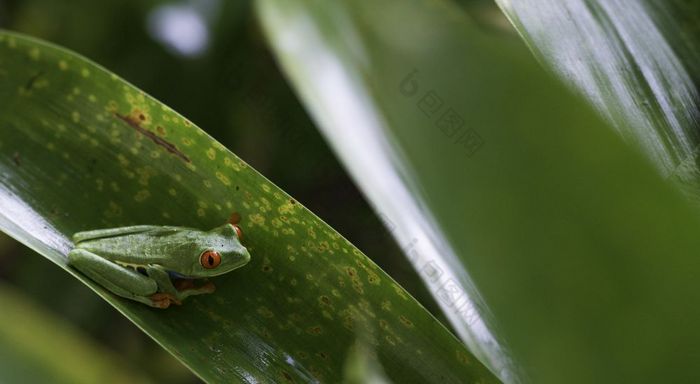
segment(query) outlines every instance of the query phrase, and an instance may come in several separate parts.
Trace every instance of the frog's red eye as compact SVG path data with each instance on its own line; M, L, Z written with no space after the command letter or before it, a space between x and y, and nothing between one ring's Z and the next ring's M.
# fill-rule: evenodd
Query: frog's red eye
M202 253L200 257L200 262L203 267L208 269L212 269L218 267L221 262L221 257L219 253L215 251L209 250Z
M242 239L242 232L239 226L232 224L236 232L238 238L241 239Z

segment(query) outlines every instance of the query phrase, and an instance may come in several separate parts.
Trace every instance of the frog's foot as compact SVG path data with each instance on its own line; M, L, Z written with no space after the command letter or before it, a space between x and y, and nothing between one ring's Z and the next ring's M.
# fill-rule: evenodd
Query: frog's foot
M154 307L164 309L169 307L173 303L181 306L181 300L172 295L167 293L155 293L149 297L151 301L151 305Z
M195 288L193 279L178 279L173 282L174 287L180 292L188 290L193 289Z

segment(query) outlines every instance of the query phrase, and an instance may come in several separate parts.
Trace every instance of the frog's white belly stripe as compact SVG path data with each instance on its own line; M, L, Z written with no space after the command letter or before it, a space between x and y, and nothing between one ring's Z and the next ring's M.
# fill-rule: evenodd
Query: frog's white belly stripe
M127 263L119 261L113 261L117 264L123 267L131 268L135 269L139 268L143 268L147 267L147 264Z

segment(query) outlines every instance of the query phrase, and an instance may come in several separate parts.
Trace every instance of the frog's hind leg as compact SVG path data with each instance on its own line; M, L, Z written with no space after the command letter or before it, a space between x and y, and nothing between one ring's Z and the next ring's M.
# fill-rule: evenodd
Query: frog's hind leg
M121 266L83 249L75 249L68 253L68 264L75 268L116 295L143 303L153 307L165 308L170 304L169 300L162 300L157 294L158 287L156 282L148 277L137 272Z

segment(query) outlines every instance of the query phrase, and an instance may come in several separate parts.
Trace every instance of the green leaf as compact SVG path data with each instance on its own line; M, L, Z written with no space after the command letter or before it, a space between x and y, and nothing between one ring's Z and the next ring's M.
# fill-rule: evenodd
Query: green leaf
M0 282L0 301L2 308L0 315L0 381L7 383L21 383L25 382L42 383L90 384L98 382L109 383L147 383L151 381L133 371L133 367L129 367L121 357L96 345L69 324L65 324L62 320L35 305L28 298L6 284Z
M700 76L700 3L681 0L663 1L635 0L627 2L590 0L554 1L522 1L496 0L504 12L542 62L583 95L606 117L614 124L626 141L639 145L665 174L679 170L683 176L696 178L694 194L698 194L699 173L695 164L696 149L700 141L700 96L698 90ZM677 168L680 163L687 160L693 163L693 169Z
M697 288L700 215L633 145L627 145L595 112L542 70L525 47L508 36L487 34L465 17L461 10L445 2L421 0L388 0L380 2L297 0L263 0L259 8L267 33L282 64L308 109L360 187L378 210L397 226L394 234L407 250L407 257L422 276L459 333L505 381L546 383L699 382L700 376L696 368L700 341L700 292ZM482 322L474 317L467 296L480 313Z
M386 375L395 382L498 382L469 352L466 348L395 282L340 235L192 123L113 74L79 56L46 43L4 31L0 35L0 227L84 282L207 382L273 382L340 381L346 359L358 337L368 338ZM240 214L245 243L253 259L246 267L214 279L218 292L186 300L181 307L159 310L118 298L66 266L65 254L71 249L70 236L77 231L134 224L180 225L208 229L225 222L232 211ZM359 328L368 330L369 335L356 335Z

